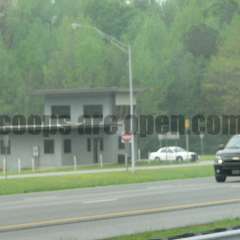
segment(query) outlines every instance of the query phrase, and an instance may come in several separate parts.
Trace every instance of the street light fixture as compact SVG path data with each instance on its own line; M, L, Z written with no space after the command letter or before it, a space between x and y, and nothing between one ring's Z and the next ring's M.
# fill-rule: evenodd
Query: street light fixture
M133 94L133 86L132 59L132 53L131 46L124 43L120 41L116 38L104 32L98 28L94 26L84 25L77 23L72 23L71 25L73 29L84 28L91 29L98 33L102 38L109 40L112 44L118 48L123 52L128 55L128 61L129 81L129 88L130 108L130 129L132 137L131 142L131 164L132 170L134 173L135 169L135 145L134 126L133 128L134 123L134 119L133 117L134 113Z

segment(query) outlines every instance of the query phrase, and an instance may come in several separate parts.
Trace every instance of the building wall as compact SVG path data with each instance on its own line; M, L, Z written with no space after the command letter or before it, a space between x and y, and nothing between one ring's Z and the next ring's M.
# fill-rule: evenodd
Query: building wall
M41 134L36 136L28 134L20 135L10 135L11 147L11 155L0 155L0 168L3 168L3 160L6 156L8 169L17 170L18 166L18 159L21 159L22 168L32 168L33 150L34 146L38 146L39 152L39 158L35 158L35 162L36 166L43 168L54 167L69 166L73 165L74 161L73 160L76 155L78 165L89 165L94 164L93 149L93 139L102 137L104 142L104 149L101 153L100 149L100 145L98 145L98 154L102 153L103 159L103 163L110 163L117 162L118 148L118 135L108 135L104 134L100 136L101 135L81 135L76 131L72 131L71 135L61 135L59 134L46 137ZM44 154L44 139L53 139L55 148L54 154ZM63 145L64 139L71 139L72 143L72 152L69 154L65 154L63 149ZM89 137L91 140L91 152L88 152L87 147L87 140Z
M40 167L56 167L61 166L61 162L62 160L60 140L61 136L57 135L48 137L50 139L54 139L55 145L55 154L44 154L43 143L44 139L48 139L42 135L36 135L26 134L22 135L10 134L11 149L11 153L9 155L5 155L1 154L0 157L0 169L3 165L3 160L6 156L7 164L9 169L16 170L18 165L18 159L21 159L22 168L32 168L33 148L38 145L39 153L39 159L34 163Z
M104 163L112 163L118 161L118 155L120 154L124 155L125 150L119 150L118 148L119 136L125 131L119 128L118 134L110 135L103 133L97 136L91 135L82 135L78 134L77 130L73 130L70 135L62 135L58 134L47 137L43 134L37 135L23 134L25 135L10 135L11 147L11 154L6 156L9 169L16 170L18 165L18 159L21 159L22 168L32 168L33 148L38 145L39 153L39 159L37 159L36 166L43 167L58 167L66 165L73 165L73 160L75 155L78 165L85 164L94 164L93 149L93 142L95 138L104 138L104 149L101 153L100 148L97 155L102 154ZM45 98L45 105L44 114L51 116L51 106L70 105L71 109L71 122L76 123L83 114L83 105L97 105L101 104L103 107L103 117L113 114L116 105L129 105L129 96L127 93L115 95L111 94L92 94L77 95L51 96ZM54 154L44 154L44 139L53 139L55 143L55 150ZM63 143L64 139L72 139L72 152L66 155L63 151ZM87 149L87 138L91 139L92 148L90 153ZM4 155L0 155L0 168L2 168L3 164Z
M130 106L130 97L129 93L117 93L115 97L115 105L117 106L121 105L122 106ZM136 97L134 94L133 99L133 104L136 105Z
M75 122L74 123L78 122L79 117L83 116L83 106L86 105L99 105L99 104L103 105L103 116L111 115L113 111L113 96L109 94L110 95L97 95L87 94L89 95L84 95L78 96L80 95L70 96L62 96L46 97L45 99L45 103L44 114L47 115L51 115L51 106L56 105L70 105L71 107L71 122Z
M118 139L116 135L80 135L76 132L75 133L71 134L72 144L72 153L70 154L66 154L62 153L63 165L72 165L74 156L75 156L79 165L83 164L84 165L90 164L94 164L93 147L93 143L94 139L104 138L103 139L104 149L102 152L100 149L100 143L98 146L98 155L99 157L101 153L102 154L104 163L108 163L117 162L117 149L118 145L117 144ZM91 143L91 152L88 151L87 146L88 139L90 139ZM65 137L70 139L70 136Z

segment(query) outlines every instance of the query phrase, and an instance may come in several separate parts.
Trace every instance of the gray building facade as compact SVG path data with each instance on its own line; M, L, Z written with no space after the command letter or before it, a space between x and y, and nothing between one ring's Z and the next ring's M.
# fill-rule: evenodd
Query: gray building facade
M3 168L3 159L6 159L8 169L17 170L19 161L21 161L22 168L31 168L34 163L35 167L45 168L52 167L71 166L75 162L79 165L87 165L98 164L100 161L104 163L115 163L124 161L125 147L121 140L121 136L125 129L124 119L129 113L129 93L127 89L111 88L100 88L96 89L76 89L54 90L40 90L35 92L35 97L44 97L44 112L40 122L34 117L30 124L28 121L24 125L19 119L19 123L4 125L7 134L1 133L1 155L0 168ZM134 105L136 105L136 91L134 97Z

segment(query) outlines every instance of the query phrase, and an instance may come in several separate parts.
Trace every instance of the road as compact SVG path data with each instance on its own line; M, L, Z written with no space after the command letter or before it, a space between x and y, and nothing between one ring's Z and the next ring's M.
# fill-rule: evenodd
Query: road
M0 239L7 240L77 240L100 239L113 236L144 231L177 227L208 222L225 218L240 217L240 178L229 179L227 183L221 184L216 184L213 178L197 179L159 182L103 187L88 189L82 189L40 193L26 194L0 197Z

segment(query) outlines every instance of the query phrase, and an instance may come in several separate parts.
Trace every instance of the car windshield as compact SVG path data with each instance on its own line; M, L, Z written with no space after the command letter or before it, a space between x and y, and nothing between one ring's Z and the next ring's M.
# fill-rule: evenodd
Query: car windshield
M166 148L161 148L157 151L160 152L166 152Z
M240 148L240 136L233 136L235 137L231 138L229 142L227 143L226 148Z
M175 152L185 152L186 150L180 147L176 147L178 148L175 148Z

